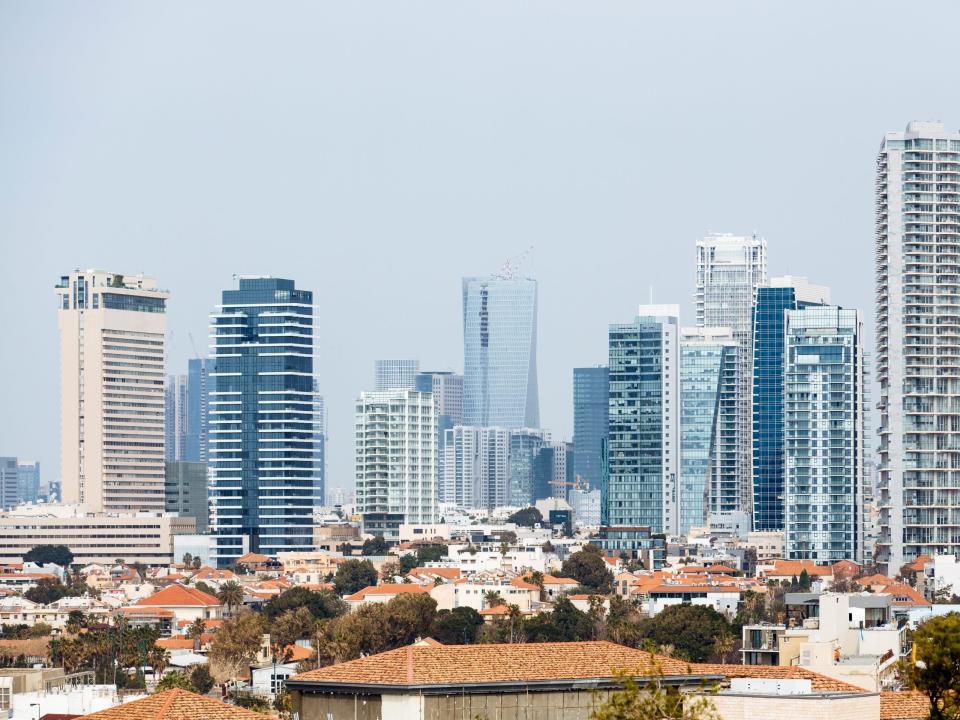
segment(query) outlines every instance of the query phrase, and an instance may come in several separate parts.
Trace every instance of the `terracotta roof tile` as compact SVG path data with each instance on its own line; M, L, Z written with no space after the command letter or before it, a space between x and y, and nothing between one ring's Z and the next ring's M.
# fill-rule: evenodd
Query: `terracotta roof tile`
M369 586L345 598L348 601L360 601L371 595L397 595L407 593L429 593L428 589L413 583L385 583L374 586Z
M145 698L120 705L84 716L98 720L264 720L264 715L236 706L227 704L180 689L173 689L164 692L156 693Z
M238 558L234 563L241 564L253 564L266 563L271 559L268 556L252 552L248 552L248 553Z
M928 606L932 603L918 592L912 588L902 583L895 583L883 587L879 592L889 594L893 596L892 604L898 606Z
M905 691L901 692L882 692L880 696L880 720L925 720L929 715L931 707L929 699L922 693L914 691Z
M766 666L698 663L690 665L693 673L723 675L728 679L737 678L778 679L811 679L811 687L814 692L853 692L862 693L866 691L859 687L797 666Z
M461 577L461 572L459 568L447 567L438 567L434 568L422 567L415 567L407 575L416 576L437 576L449 579L455 579Z
M155 641L155 645L158 647L171 650L174 649L192 649L194 646L194 640L187 638L171 637L169 638L159 638Z
M809 576L824 577L833 575L833 570L831 566L824 566L818 565L810 560L785 560L779 559L774 561L774 567L764 573L768 576L799 576L804 569Z
M169 586L149 597L139 600L135 605L142 606L167 607L195 607L218 606L222 603L216 598L195 588L177 584Z
M642 674L652 673L657 661L666 675L687 675L689 666L684 662L603 641L586 642L421 646L409 646L297 675L292 679L297 681L340 684L396 685L396 686L501 682L527 682L605 678L613 677L614 670L627 669Z

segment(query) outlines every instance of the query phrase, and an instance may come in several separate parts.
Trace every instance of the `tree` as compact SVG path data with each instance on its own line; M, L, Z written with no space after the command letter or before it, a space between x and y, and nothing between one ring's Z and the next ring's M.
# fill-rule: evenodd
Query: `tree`
M164 649L155 645L148 651L147 658L147 662L153 670L154 676L162 674L169 664L170 656L168 652Z
M164 675L157 683L155 688L155 692L161 692L173 689L180 689L193 692L194 688L189 678L184 671L173 671Z
M34 586L30 588L23 594L25 598L34 602L46 605L67 596L67 589L59 579L51 578L40 578Z
M256 657L260 648L264 627L263 616L245 609L223 624L214 636L209 654L211 659L220 663L227 668L232 678L236 678Z
M239 608L243 604L244 594L242 586L237 581L230 581L222 585L216 595L218 600L227 607L229 614L233 615L235 609Z
M801 592L808 592L811 587L811 582L809 574L806 569L802 569L798 581L798 587Z
M960 717L960 614L950 613L924 621L914 633L913 639L916 657L916 664L904 660L901 664L901 675L912 688L925 694L930 701L930 720L955 720Z
M665 608L655 616L646 620L640 625L640 638L650 641L659 646L672 645L680 658L693 662L705 662L715 651L714 641L718 636L731 633L730 625L723 616L711 607L692 605L673 605Z
M590 720L720 720L712 701L706 697L683 693L675 686L664 685L662 669L657 668L655 675L642 686L637 681L628 671L617 672L623 683L623 689L613 692L607 700L591 713Z
M190 673L190 682L196 692L202 695L206 695L213 687L215 682L206 664L194 666Z
M194 556L191 566L193 570L199 570L202 566L202 559L199 556L195 557Z
M194 584L194 588L199 591L203 592L214 597L218 596L217 595L217 590L212 587L203 581L199 581Z
M334 580L334 586L337 593L341 595L347 595L352 594L366 587L377 584L377 571L369 560L350 559L338 564Z
M586 544L581 551L574 553L563 562L561 574L566 577L570 577L576 580L583 586L603 594L611 593L614 578L607 566L599 548L591 544Z
M29 550L23 557L23 561L39 564L53 563L63 567L70 565L74 559L74 555L66 545L38 545Z
M274 647L274 652L277 657L283 657L283 662L287 661L285 654L286 648L302 638L310 637L316 624L316 619L308 608L302 606L296 609L287 610L284 614L274 619L269 628L271 643Z
M188 552L183 555L182 562L187 568L191 567L193 561L193 557L191 553Z
M588 614L577 609L567 597L560 597L554 605L552 612L541 613L527 620L525 624L527 642L556 642L594 640L594 624Z
M370 539L365 540L362 545L361 554L365 556L375 556L386 555L389 550L389 546L382 535L379 534Z
M494 608L503 604L503 598L499 591L493 590L489 590L484 592L484 601L488 608Z
M21 634L21 639L27 639L45 637L51 636L53 631L53 627L47 623L37 622L30 626L25 626L25 627Z
M444 644L471 644L475 642L479 629L484 625L483 617L473 608L466 606L461 606L450 610L442 610L438 612L430 632L431 637Z
M341 598L327 590L315 591L301 586L297 586L287 590L272 598L264 607L264 612L269 619L273 620L290 610L305 608L318 620L336 617L345 613L348 608Z
M515 524L519 526L532 527L539 523L542 523L543 519L542 515L536 508L531 506L519 510L508 517L506 522Z
M539 599L541 602L545 600L545 577L543 572L539 571L533 571L530 575L528 579L532 584L536 585L539 590Z

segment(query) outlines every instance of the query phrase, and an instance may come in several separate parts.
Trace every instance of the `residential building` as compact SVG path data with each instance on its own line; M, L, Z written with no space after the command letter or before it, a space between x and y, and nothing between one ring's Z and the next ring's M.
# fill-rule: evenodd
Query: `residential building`
M457 426L446 431L444 446L444 467L443 492L444 502L464 508L493 508L506 505L508 501L510 474L510 433L506 428Z
M397 541L400 525L406 523L431 523L437 521L436 478L436 419L432 394L397 388L385 392L362 392L356 404L356 493L357 511L361 516L363 532Z
M186 718L203 718L203 720L259 720L263 714L181 689L172 689L151 694L144 698L126 702L115 700L116 705L85 716L88 720L132 720L142 718L153 720L182 720ZM56 710L66 712L67 706L65 702L61 710L59 706Z
M707 525L708 509L715 514L734 511L738 505L736 418L736 373L737 345L729 328L681 328L680 341L680 428L679 533L688 534L691 528Z
M182 517L190 517L194 519L197 533L207 533L209 521L208 467L206 463L177 461L165 463L165 512L175 513Z
M91 514L76 505L45 505L22 507L13 512L0 513L0 564L20 563L24 555L33 547L45 544L69 546L77 564L101 563L113 564L118 557L130 563L140 562L146 565L168 564L173 561L173 535L182 532L193 532L193 520L164 514L144 512L135 514L109 513Z
M314 465L315 469L314 484L314 495L318 503L325 504L326 500L326 469L327 417L324 397L320 394L318 381L316 376L313 381L314 399L314 430L313 434L314 446Z
M85 505L92 512L162 511L164 503L164 357L168 293L158 290L154 279L141 275L129 276L97 270L75 271L63 276L56 287L61 347L60 360L61 421L60 425L62 497L64 503Z
M960 443L960 375L954 369L958 361L958 324L954 297L958 291L957 257L960 252L960 135L935 122L910 122L904 132L887 132L880 149L876 167L877 380L879 385L880 437L879 455L880 519L877 559L891 573L921 555L960 554L960 464L956 453Z
M18 460L17 468L18 478L18 493L20 502L33 503L37 502L40 497L41 492L40 477L40 463L36 461L32 461Z
M188 419L188 375L167 375L165 389L165 443L164 447L165 459L168 462L184 459L189 428Z
M188 362L187 385L187 431L181 460L192 462L209 462L209 443L211 399L215 381L211 375L215 367L215 362L208 358L189 358Z
M549 439L549 433L542 430L529 428L520 428L509 431L509 483L507 505L522 507L534 504L537 487L537 461L542 449L550 450L542 457L546 462L541 462L540 474L541 482L549 463L549 476L552 481L553 474L553 455L552 448L545 448L545 444Z
M522 427L540 427L536 353L537 347L537 283L535 279L514 277L505 274L500 276L463 278L464 376L463 423L468 426L517 428Z
M756 236L736 236L728 234L710 234L697 242L697 283L695 297L697 327L729 327L737 344L737 421L736 426L737 448L737 473L740 503L736 510L751 511L752 493L751 475L752 467L751 431L752 427L752 309L757 288L766 284L767 274L766 241Z
M611 325L609 331L609 437L606 480L602 485L602 524L606 526L648 526L656 533L677 534L679 527L678 483L680 446L679 421L680 416L679 395L679 307L675 305L641 305L634 323Z
M602 467L602 444L608 437L609 387L609 369L605 366L573 368L573 411L574 415L573 448L574 467L573 472L575 480L585 484L589 488L599 488L603 472Z
M397 389L415 389L415 379L419 372L419 360L375 360L375 391L379 392Z
M463 423L463 376L451 372L441 371L430 371L417 374L415 378L414 389L421 392L429 392L433 395L437 425L437 471L438 501L445 502L443 481L444 473L446 431Z
M599 488L588 490L573 487L569 493L569 502L574 512L575 523L580 526L599 526L600 520L601 493Z
M796 310L815 305L830 304L829 288L809 283L806 278L786 276L771 279L769 287L757 287L753 319L752 457L753 495L753 529L760 531L782 531L784 527L784 367L786 314L788 310Z
M218 565L231 564L245 549L272 556L281 551L312 550L313 507L324 500L316 495L318 470L315 456L314 311L312 291L296 288L293 280L269 277L241 276L236 289L223 290L221 303L211 317L211 342L215 371L211 373L215 383L210 404L209 465L210 469L211 529L216 538L215 558Z
M0 509L10 509L20 504L18 462L16 457L0 457Z
M865 458L866 428L865 368L862 321L858 311L828 305L786 311L784 369L785 545L787 558L831 562L846 559L862 561L863 555Z

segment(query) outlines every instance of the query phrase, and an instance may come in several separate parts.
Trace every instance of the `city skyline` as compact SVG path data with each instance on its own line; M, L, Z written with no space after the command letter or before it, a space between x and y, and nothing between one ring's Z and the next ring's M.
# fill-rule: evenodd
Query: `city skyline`
M502 32L502 18L482 9L454 39L425 35L397 8L363 21L413 31L427 54L413 57L390 33L379 33L372 57L392 57L392 69L423 89L437 79L434 58L443 52L446 66L466 79L439 116L441 132L424 120L437 106L386 94L411 116L364 114L362 108L385 87L380 62L358 64L348 88L326 70L353 53L342 41L320 46L281 16L266 17L249 6L234 7L241 39L254 25L292 34L279 56L245 60L231 38L223 53L237 65L225 65L207 56L203 30L217 26L218 12L199 8L175 65L158 71L151 60L167 56L157 39L183 24L143 8L132 9L124 34L112 26L88 26L79 9L62 8L65 18L90 30L90 45L42 12L5 9L0 34L21 68L0 67L0 92L24 113L16 125L4 119L0 142L8 159L0 176L15 191L0 197L0 226L6 258L19 269L0 290L0 318L24 352L3 359L4 400L17 411L0 419L4 454L37 459L50 481L58 477L58 420L57 331L48 286L67 268L100 266L147 272L170 292L167 373L184 374L193 336L204 353L208 312L234 273L254 272L294 278L317 295L320 388L329 409L329 487L351 486L353 403L377 357L417 357L423 367L462 371L459 289L462 277L493 272L531 242L536 247L523 273L539 280L538 363L541 421L558 438L572 438L571 368L604 363L606 326L648 300L681 303L681 325L693 325L690 273L694 241L710 230L763 235L770 245L770 275L805 274L834 288L838 302L864 310L867 348L873 348L873 162L883 134L929 116L956 128L960 105L932 75L916 77L870 40L884 26L882 15L837 8L826 27L812 11L775 9L747 24L732 6L713 6L709 24L672 9L649 10L606 6L591 17L559 9L549 32L534 39L506 36L495 63L477 64L457 43L477 43L483 32ZM273 121L288 124L277 153L254 151L245 165L236 164L234 148ZM725 52L740 40L773 59L765 82L743 73L746 57ZM143 38L143 54L112 70L102 85L90 82L132 38ZM283 99L270 90L279 76L304 87L296 102L286 98L265 116L258 98ZM723 184L707 172L685 176L692 207L671 190L694 161L725 171ZM648 138L668 134L681 135L687 148L680 161ZM651 58L689 58L667 79L650 72ZM786 137L800 138L810 150L798 162L782 163ZM355 27L357 9L341 8L329 19L335 27ZM390 133L394 127L400 139L365 152L366 139ZM504 11L521 26L533 23L537 13L514 7ZM812 72L820 74L814 99L797 92ZM821 50L813 59L805 56L805 33L816 33ZM895 56L921 49L920 39L907 38ZM274 253L277 240L296 248L295 259ZM624 42L638 32L650 33L647 45ZM790 22L792 37L765 32ZM725 110L758 105L755 117ZM851 37L863 39L856 59L850 54ZM328 113L326 91L343 112ZM937 48L938 26L922 49ZM877 62L889 69L882 75L867 70ZM120 85L136 102L117 99ZM224 130L224 109L236 125ZM372 217L390 215L390 228ZM386 306L404 322L385 318ZM553 61L546 71L534 56Z

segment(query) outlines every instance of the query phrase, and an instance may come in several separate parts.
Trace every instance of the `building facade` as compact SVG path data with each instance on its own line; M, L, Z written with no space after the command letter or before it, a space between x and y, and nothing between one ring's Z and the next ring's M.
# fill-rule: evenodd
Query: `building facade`
M165 405L164 448L165 460L169 462L184 459L188 433L188 379L186 375L168 375L166 379L165 392Z
M361 393L356 405L355 448L357 512L361 515L363 532L394 541L399 540L399 525L404 524L428 524L437 521L436 479L436 419L432 395L411 390L398 389L386 391Z
M739 488L739 504L735 510L751 512L752 492L752 442L752 310L756 289L766 284L767 276L766 240L753 236L735 236L727 234L711 234L697 242L697 283L695 295L697 327L725 327L730 329L737 344L737 480Z
M654 533L676 534L679 526L678 498L679 452L679 307L675 305L641 305L634 323L611 325L609 329L609 431L606 478L602 485L602 525L607 526L640 526L652 528Z
M736 420L735 385L729 378L735 378L736 342L728 328L682 328L680 340L680 431L679 532L686 535L692 527L706 526L710 498L717 504L718 509L725 508L723 498L736 499L735 433L728 432Z
M420 392L429 392L433 395L437 425L437 479L438 501L444 501L444 471L446 431L458 425L463 425L463 376L447 371L430 371L417 374L415 378L414 389Z
M508 428L539 427L539 402L537 378L537 284L535 279L494 276L463 279L464 373L463 424L484 427L495 426Z
M207 358L189 358L188 362L187 385L187 430L182 460L190 462L207 462L209 458L210 409L214 380L211 375L215 366L214 360Z
M388 360L375 360L375 391L380 392L395 389L415 389L416 377L419 373L419 360Z
M880 434L879 458L880 526L876 558L891 573L920 555L957 554L960 550L960 392L960 373L957 369L960 337L955 298L959 286L957 263L960 252L960 132L947 132L941 123L911 122L904 132L887 133L880 148L876 166L877 372L879 388Z
M18 462L16 457L0 457L0 509L10 509L20 504Z
M19 460L17 469L18 475L18 493L20 502L31 503L37 502L41 495L40 470L40 463L36 461L31 461Z
M208 471L207 464L198 462L175 461L166 463L165 472L165 511L194 519L197 533L206 533L209 525L208 518L209 514Z
M311 550L313 506L323 501L316 497L317 475L315 448L314 327L312 291L296 288L293 280L268 277L240 277L237 289L223 290L221 303L211 317L211 343L216 364L210 410L209 458L212 532L216 536L214 557L219 565L231 564L247 545L251 551L273 556L282 551Z
M510 477L510 432L504 428L483 428L463 426L457 426L446 431L443 485L444 502L454 504L462 508L482 508L491 509L506 505L508 500Z
M785 330L784 381L785 513L785 553L788 558L830 563L845 559L863 562L863 496L865 479L866 429L865 367L862 322L858 311L829 306L787 311Z
M508 505L521 507L533 504L538 486L536 470L540 470L539 476L542 487L544 475L547 473L546 454L538 467L537 460L549 439L549 434L540 429L523 428L511 430L509 434L509 488L507 500ZM550 448L549 457L549 478L553 477L553 454Z
M167 293L159 290L154 280L143 275L129 276L97 270L75 271L63 276L56 287L61 348L61 460L62 498L65 503L81 503L93 512L149 510L162 511L164 504L164 427L165 421L164 374Z
M573 403L574 417L573 452L574 466L573 473L575 480L583 483L585 488L599 488L602 475L602 445L608 436L609 386L609 369L604 366L573 368Z

